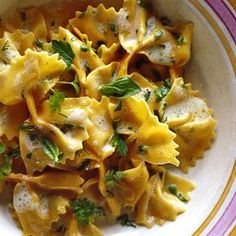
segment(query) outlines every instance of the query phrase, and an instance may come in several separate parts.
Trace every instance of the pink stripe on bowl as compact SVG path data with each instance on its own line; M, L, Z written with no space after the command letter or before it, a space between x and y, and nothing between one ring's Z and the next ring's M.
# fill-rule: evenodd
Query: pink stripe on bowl
M225 26L232 37L236 45L236 18L232 12L228 7L223 0L205 0L212 9L217 15Z
M216 224L207 235L208 236L224 236L226 231L227 231L236 218L236 193L235 193L231 201L225 210L221 217Z
M219 18L225 26L226 27L234 42L236 45L236 18L232 11L223 0L205 0L205 1L211 8ZM227 231L231 226L235 220L236 218L236 193L235 193L229 204L226 208L222 215L215 225L210 231L207 235L208 236L227 236L225 235Z

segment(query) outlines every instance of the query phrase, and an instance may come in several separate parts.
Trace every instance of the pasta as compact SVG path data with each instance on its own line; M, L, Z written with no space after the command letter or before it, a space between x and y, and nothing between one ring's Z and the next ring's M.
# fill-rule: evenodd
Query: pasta
M13 17L1 22L0 59L0 192L3 197L11 187L11 213L24 235L42 236L55 235L79 235L92 236L102 235L102 222L120 221L123 226L132 226L143 225L149 228L156 224L162 225L166 220L175 220L178 214L183 213L190 198L189 192L194 189L194 184L177 175L173 175L169 170L170 164L186 173L190 167L195 165L197 159L201 158L214 140L216 122L213 117L213 112L201 97L199 91L192 89L191 83L185 83L183 76L183 69L190 59L193 27L191 23L161 21L152 10L151 2L143 0L117 1L112 8L109 1L69 1L55 6L21 9ZM63 12L66 6L67 12Z

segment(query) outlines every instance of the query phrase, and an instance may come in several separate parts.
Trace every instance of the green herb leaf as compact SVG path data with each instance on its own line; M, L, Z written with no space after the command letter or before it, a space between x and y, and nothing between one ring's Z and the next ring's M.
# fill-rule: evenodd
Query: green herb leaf
M1 51L3 52L9 49L10 45L9 46L9 41L7 39L3 46Z
M42 40L38 39L36 39L35 43L38 48L43 48L43 46L44 42Z
M59 150L58 146L49 139L43 139L42 142L42 149L45 154L49 157L49 159L53 161L57 164L59 163L62 158L63 155Z
M70 67L74 58L75 58L75 55L72 49L70 44L66 42L54 40L52 40L52 47L55 53L59 53L60 58L63 59L67 66L68 67Z
M0 170L0 180L3 180L5 177L6 176L11 172L11 164L9 158L5 153L3 156L3 162L2 166Z
M186 44L187 42L186 38L181 34L177 40L177 45L180 46Z
M118 35L117 28L116 24L114 23L109 23L109 28L114 34L116 37Z
M81 95L80 94L80 87L77 81L79 80L76 79L72 81L71 84L73 87L77 96Z
M104 85L103 84L99 90L103 95L117 97L121 99L123 99L134 95L140 92L141 90L138 84L136 84L133 80L128 77L123 77L108 84Z
M158 101L160 101L167 95L171 88L171 86L169 82L167 81L169 80L165 80L163 86L162 86L159 88L158 88L154 91Z
M80 49L82 52L86 52L89 51L89 47L85 44L81 44Z
M0 154L4 153L5 151L5 146L1 141L0 143Z
M28 132L34 132L35 130L35 126L30 123L29 121L25 121L19 128L21 130Z
M126 143L119 134L115 132L112 137L111 142L111 144L114 148L115 146L116 151L118 152L120 156L125 157L128 155L128 147Z
M176 196L178 199L184 202L188 202L188 200L184 197L183 193L179 192L176 185L174 184L170 184L168 187L169 192Z
M148 101L151 95L151 91L150 90L146 90L146 92L144 94L144 98L146 102Z
M154 34L154 39L155 41L160 39L163 35L163 31L161 30L157 31L155 31Z
M124 173L122 171L118 171L110 170L106 172L105 176L105 180L106 186L107 186L109 190L113 189L118 181L119 181L124 177Z
M149 147L146 145L139 145L138 148L138 154L147 154L148 152Z
M63 93L59 92L56 91L51 97L50 95L49 102L49 108L51 113L58 112L60 112L62 103L64 102L65 97Z
M80 225L88 225L88 224L93 222L95 217L104 213L104 209L101 207L96 206L94 203L85 198L83 198L81 199L75 200L70 202L70 205L75 216L77 220Z
M136 227L135 223L134 225L134 220L129 219L129 218L128 214L122 214L124 215L119 215L121 216L117 217L117 221L118 220L122 221L120 222L122 226L125 226L137 228Z

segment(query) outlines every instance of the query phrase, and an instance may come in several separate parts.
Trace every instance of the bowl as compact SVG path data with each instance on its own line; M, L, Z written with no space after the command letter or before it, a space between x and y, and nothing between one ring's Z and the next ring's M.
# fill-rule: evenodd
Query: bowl
M194 235L235 235L236 199L236 185L235 181L236 173L236 76L236 18L234 13L235 5L234 1L192 0L157 0L153 2L159 15L167 17L173 21L191 21L194 25L193 43L191 60L186 68L185 75L185 79L193 84L193 88L199 89L201 93L206 99L209 105L214 111L214 115L217 121L217 134L216 139L210 150L207 151L203 159L199 160L194 168L191 168L188 174L179 173L196 184L196 189L191 193L192 199L188 205L185 213L180 215L175 222L167 222L162 226L155 226L151 229L147 229L143 227L137 227L136 229L114 225L107 226L103 229L104 235L118 236L158 235L164 236L177 235L185 236ZM17 229L6 208L3 206L0 207L0 235L9 236L13 236L21 235L21 232ZM0 0L1 7L0 14L10 14L15 8L32 5L35 5L35 1L22 1L12 0L4 1ZM52 1L41 0L36 2L39 4Z

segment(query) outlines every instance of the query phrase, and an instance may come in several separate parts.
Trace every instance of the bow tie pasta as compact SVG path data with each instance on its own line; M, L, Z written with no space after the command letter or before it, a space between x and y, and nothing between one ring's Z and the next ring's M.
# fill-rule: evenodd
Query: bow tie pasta
M162 224L167 220L175 220L177 216L185 211L194 184L183 178L172 174L169 167L181 169L184 173L201 158L214 140L216 122L213 117L213 113L198 91L192 89L191 84L186 84L182 77L184 66L190 60L193 24L178 22L173 23L161 21L152 11L152 5L146 0L117 1L113 8L111 1L71 1L51 7L46 7L21 9L11 18L1 22L0 59L0 194L6 196L11 188L10 208L13 217L25 235L41 236L48 235L79 235L92 236L103 235L99 225L120 221L123 226L132 226L143 225L149 228L157 224Z

